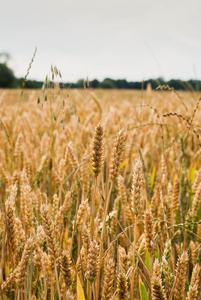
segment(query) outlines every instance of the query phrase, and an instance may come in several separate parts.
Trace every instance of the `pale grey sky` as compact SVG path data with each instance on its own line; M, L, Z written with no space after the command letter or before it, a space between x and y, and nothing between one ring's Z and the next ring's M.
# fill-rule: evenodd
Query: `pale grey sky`
M12 58L9 64L15 70L15 75L19 77L24 76L36 45L38 50L29 78L33 78L43 80L50 69L51 64L56 65L61 72L64 81L75 81L80 78L84 78L88 76L90 80L97 78L101 80L106 77L119 78L125 78L132 81L158 77L163 76L166 80L173 78L189 79L194 78L201 79L201 0L172 0L168 1L160 0L103 0L99 1L93 0L59 0L55 1L37 0L9 0L1 0L0 21L0 52L6 51L10 53Z

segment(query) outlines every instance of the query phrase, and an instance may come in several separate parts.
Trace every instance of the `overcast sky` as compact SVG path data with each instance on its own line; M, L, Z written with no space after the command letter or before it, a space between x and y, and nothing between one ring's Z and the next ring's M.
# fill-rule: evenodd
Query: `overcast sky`
M33 0L1 0L0 19L0 52L8 52L12 57L9 64L14 70L16 76L24 77L36 45L38 50L29 78L44 80L53 63L61 72L64 81L75 81L80 78L84 78L88 76L90 80L97 78L101 80L106 77L119 78L125 78L132 81L158 77L162 76L167 80L171 78L192 79L201 79L201 0L172 0L168 1L160 0L103 0L99 1L93 0L59 0L55 1Z

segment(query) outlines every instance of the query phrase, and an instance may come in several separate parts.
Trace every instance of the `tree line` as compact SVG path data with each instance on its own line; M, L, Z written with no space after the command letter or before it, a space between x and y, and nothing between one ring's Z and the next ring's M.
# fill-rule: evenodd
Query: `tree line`
M146 89L148 84L151 84L152 89L156 89L160 85L168 85L176 90L192 90L201 91L201 80L191 80L185 81L173 79L166 82L163 78L151 79L143 81L128 81L125 79L119 79L115 80L110 78L106 78L102 81L98 81L100 80L95 79L91 81L86 81L82 79L79 80L75 83L60 83L60 88L76 88L80 89L86 87L92 88L94 89L98 88L105 89L135 89L139 90L143 88ZM2 62L4 63L0 63L0 88L20 88L25 78L16 78L13 71L7 65L7 61ZM26 83L25 88L30 89L40 89L44 83L41 81L31 80L27 80Z

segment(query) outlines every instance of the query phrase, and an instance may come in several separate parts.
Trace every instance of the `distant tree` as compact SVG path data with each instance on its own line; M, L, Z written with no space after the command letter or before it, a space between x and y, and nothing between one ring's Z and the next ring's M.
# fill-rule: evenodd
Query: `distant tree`
M76 84L76 88L83 88L84 86L84 79L81 79L77 81Z
M15 81L15 77L13 71L8 67L6 63L0 63L0 87L3 88L7 88L14 87L16 83Z
M26 84L26 88L29 89L38 89L42 88L43 82L39 81L31 80L27 80ZM21 81L20 87L21 87L24 80L24 78L22 78L22 83Z
M194 89L194 90L199 91L201 90L201 82L197 80L189 80L189 82Z
M151 79L147 82L151 84L152 88L152 89L156 89L161 83L156 79L157 80Z
M7 65L8 62L10 58L10 55L8 53L4 52L0 53L0 87L2 88L6 88L15 87L16 83L15 81L15 77L13 72Z
M90 83L90 87L94 88L98 88L99 84L99 81L96 79L92 80Z
M129 82L129 89L138 89L138 90L142 89L142 82Z
M117 81L116 79L116 84L118 89L128 89L129 87L129 82L128 82L124 79L118 79Z
M100 88L107 89L112 89L117 88L117 86L115 80L109 79L111 78L107 78L103 80L99 85Z

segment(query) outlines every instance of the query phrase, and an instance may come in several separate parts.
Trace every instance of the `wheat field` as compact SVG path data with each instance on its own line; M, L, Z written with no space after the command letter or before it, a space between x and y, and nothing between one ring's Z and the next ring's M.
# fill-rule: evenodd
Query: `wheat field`
M44 86L42 90L0 90L0 287L0 299L76 299L80 300L105 299L146 299L160 300L201 299L200 284L201 244L201 178L200 101L198 92L177 92L166 87L159 91L152 91L150 86L145 91L93 90L60 90L56 84L54 88Z

